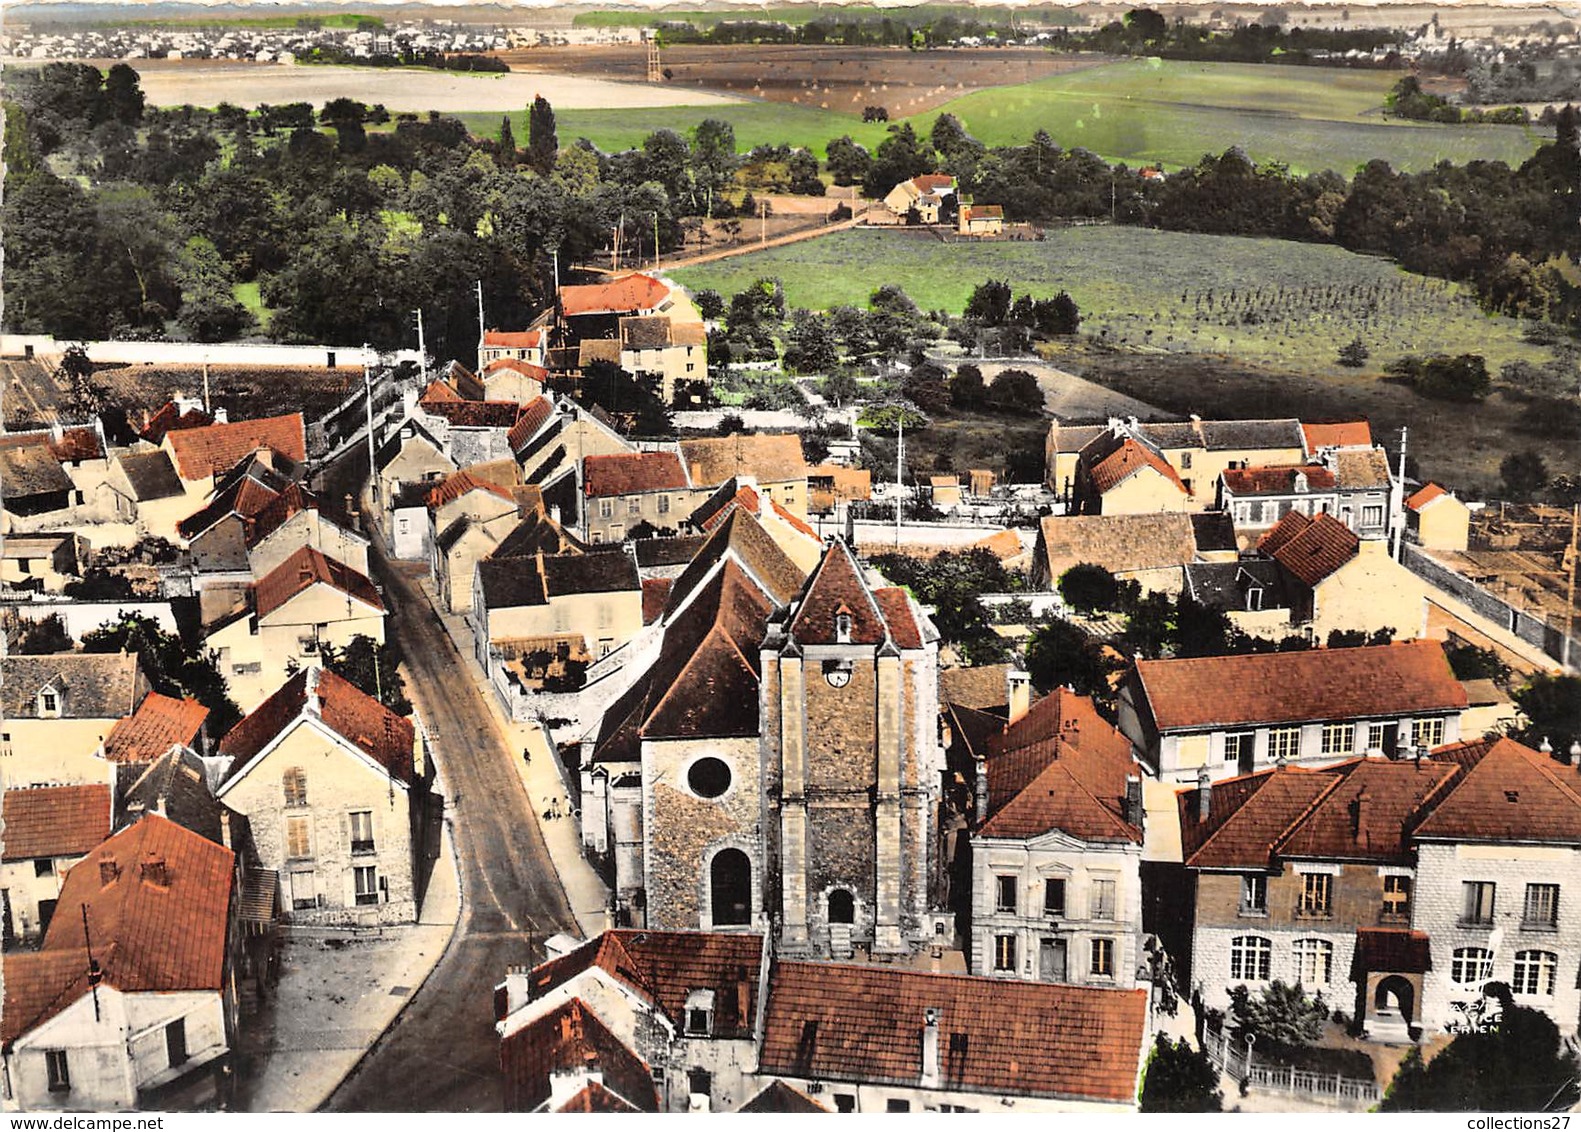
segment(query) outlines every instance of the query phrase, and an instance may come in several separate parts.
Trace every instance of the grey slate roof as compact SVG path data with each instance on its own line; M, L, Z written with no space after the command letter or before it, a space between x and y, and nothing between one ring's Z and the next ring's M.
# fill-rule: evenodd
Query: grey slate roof
M72 653L9 655L0 664L4 679L0 697L6 719L38 719L37 696L47 683L61 691L61 719L118 719L134 713L140 693L146 690L146 682L140 681L137 656L125 653Z
M13 498L69 492L73 489L73 482L49 448L45 444L31 445L0 449L0 494L7 498Z
M167 451L163 449L157 449L150 452L129 453L120 457L121 468L132 489L134 500L141 502L171 498L182 495L185 489Z
M1298 419L1230 421L1200 421L1204 447L1209 450L1258 448L1291 448L1304 452L1306 442Z
M1198 553L1218 551L1236 551L1237 544L1233 521L1227 511L1196 512L1190 516Z
M1264 559L1246 559L1236 562L1208 563L1190 563L1185 566L1186 592L1201 605L1228 612L1247 610L1247 592L1255 585L1263 590L1262 609L1287 609L1291 604L1278 563Z

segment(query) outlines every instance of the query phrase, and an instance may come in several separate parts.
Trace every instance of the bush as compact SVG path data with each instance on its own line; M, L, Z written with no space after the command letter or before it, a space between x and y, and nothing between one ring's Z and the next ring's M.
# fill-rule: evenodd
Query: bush
M1370 352L1359 336L1349 343L1341 347L1338 353L1338 363L1351 368L1359 368L1363 366L1370 356Z
M1141 1112L1221 1112L1223 1097L1218 1088L1219 1072L1205 1054L1193 1047L1184 1037L1173 1043L1161 1032L1156 1038L1145 1068L1139 1103Z
M1116 608L1119 596L1119 585L1114 575L1101 565L1082 563L1068 569L1058 580L1058 589L1065 602L1079 612L1088 613Z
M1385 366L1385 373L1398 382L1409 385L1418 394L1435 399L1462 402L1481 401L1491 392L1492 384L1483 356L1474 354L1464 354L1453 357L1438 355L1425 359L1409 355Z

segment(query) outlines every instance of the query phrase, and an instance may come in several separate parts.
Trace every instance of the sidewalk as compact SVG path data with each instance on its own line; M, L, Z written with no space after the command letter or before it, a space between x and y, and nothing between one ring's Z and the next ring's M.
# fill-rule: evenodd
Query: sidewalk
M418 923L363 930L302 927L284 929L279 981L257 1016L244 1020L238 1044L241 1068L237 1109L252 1112L313 1112L324 1102L407 1005L441 958L458 927L460 901L454 844L447 824Z
M463 616L444 612L437 600L430 578L424 577L417 582L462 657L467 673L488 705L497 730L520 776L569 904L586 939L611 927L608 911L609 893L607 887L586 859L581 845L579 823L571 815L567 792L557 766L557 759L544 728L536 723L519 724L507 719L496 695L474 653L473 635ZM561 817L544 820L544 813L558 813ZM530 760L522 758L522 752L531 752Z

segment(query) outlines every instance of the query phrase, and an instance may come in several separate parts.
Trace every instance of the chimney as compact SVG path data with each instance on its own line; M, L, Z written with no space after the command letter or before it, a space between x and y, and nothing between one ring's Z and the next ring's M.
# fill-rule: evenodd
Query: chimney
M919 1085L924 1088L938 1088L942 1081L940 1070L939 1025L941 1010L936 1007L929 1007L924 1009L924 1021L921 1040L921 1071Z
M513 965L508 967L505 981L496 988L496 1008L499 1015L497 1021L503 1021L530 1001L530 979L531 967L526 965Z
M1212 789L1211 778L1207 770L1203 769L1199 774L1197 780L1197 798L1196 817L1199 822L1207 822L1211 811Z
M360 525L360 511L352 494L348 491L344 496L344 509L348 519L348 525L353 529L358 529Z
M974 795L974 815L976 822L980 825L986 820L989 802L988 779L986 768L986 760L978 756L975 760Z
M1572 768L1581 768L1581 739L1574 740L1569 749L1569 763Z
M230 810L222 809L220 815L221 844L228 849L232 848L232 840Z
M557 526L561 524L561 508L557 505L551 505L548 509L549 518Z
M160 887L167 887L169 882L167 864L164 858L155 854L150 854L141 864L140 868L141 878L147 883Z
M1030 708L1031 694L1029 673L1013 667L1007 671L1007 688L1008 724L1014 724L1026 715Z
M1370 805L1370 798L1364 789L1351 803L1350 811L1353 839L1360 840L1365 827Z
M1143 786L1139 775L1127 774L1124 803L1124 815L1127 823L1140 829L1144 821Z
M215 424L228 424L228 410L224 407L215 407L212 413Z

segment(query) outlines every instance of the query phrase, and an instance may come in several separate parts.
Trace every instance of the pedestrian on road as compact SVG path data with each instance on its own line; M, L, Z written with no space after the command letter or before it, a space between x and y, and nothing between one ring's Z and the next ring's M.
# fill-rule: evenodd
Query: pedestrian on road
M530 749L525 747L523 749L523 755L524 763L530 765L531 759Z

